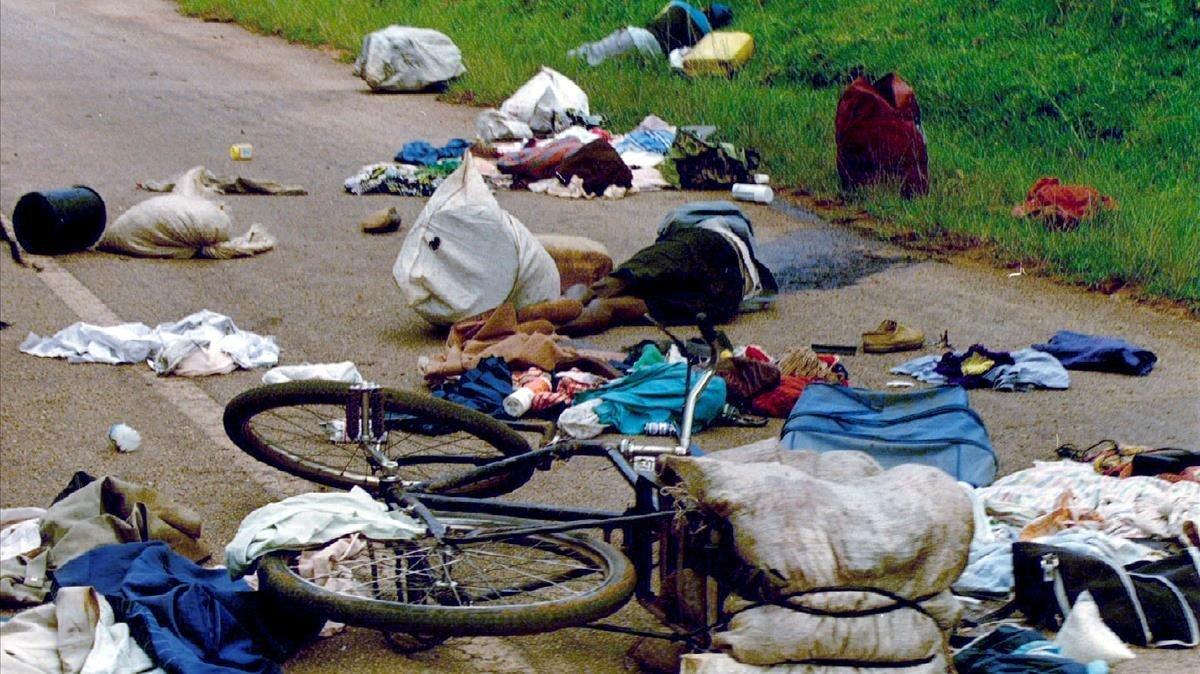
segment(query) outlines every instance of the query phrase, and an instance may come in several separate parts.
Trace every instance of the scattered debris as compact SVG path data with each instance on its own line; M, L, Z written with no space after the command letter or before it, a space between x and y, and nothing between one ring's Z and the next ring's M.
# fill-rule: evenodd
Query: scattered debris
M253 146L249 143L237 143L230 146L230 158L235 161L250 161L253 157Z
M1093 187L1082 185L1064 185L1056 177L1042 177L1036 181L1027 194L1025 202L1014 207L1013 215L1018 218L1031 217L1043 220L1047 226L1056 231L1069 231L1077 228L1082 221L1092 218L1103 210L1111 210L1117 207L1115 200L1099 192Z
M124 423L118 423L110 426L108 430L109 446L123 453L133 452L139 448L142 440L140 433L136 430Z
M375 212L363 219L360 224L361 231L365 233L372 234L392 233L398 231L402 224L401 217L396 207L390 207Z

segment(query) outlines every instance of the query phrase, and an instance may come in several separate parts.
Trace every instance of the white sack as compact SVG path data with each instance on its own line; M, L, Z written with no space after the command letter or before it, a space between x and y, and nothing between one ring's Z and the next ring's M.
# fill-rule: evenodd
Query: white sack
M209 193L199 178L204 167L194 167L180 178L171 194L149 198L131 207L106 229L97 246L100 250L143 257L186 259L196 257L223 259L256 255L275 247L276 240L258 224L253 224L243 236L231 238L232 222L223 204L204 197Z
M349 361L334 363L307 364L276 367L264 373L261 381L265 384L274 384L302 380L326 380L343 382L353 384L361 384L364 380L354 363Z
M1103 621L1098 606L1088 590L1077 595L1076 601L1053 642L1060 647L1062 656L1086 663L1096 660L1103 660L1112 666L1126 660L1134 659L1135 655Z
M392 25L364 36L360 53L355 62L353 74L365 80L372 90L388 92L418 91L436 83L449 80L466 72L459 49L449 37L438 31L425 28Z
M393 268L393 275L409 306L434 325L448 325L511 301L518 308L560 297L559 274L552 258L521 222L500 207L475 166L473 156L467 152L460 167L443 182L432 196L408 233Z
M554 123L557 113L573 109L584 115L590 114L587 94L570 79L554 70L543 66L537 75L523 85L501 105L500 111L528 124L534 132L549 133L554 131Z
M496 109L489 109L482 112L477 116L475 124L478 138L488 143L500 141L521 140L533 137L533 133L528 124Z
M930 662L925 664L904 668L888 667L868 668L794 664L763 666L740 663L728 654L720 653L685 654L680 660L680 674L944 674L952 670L944 657L940 655Z

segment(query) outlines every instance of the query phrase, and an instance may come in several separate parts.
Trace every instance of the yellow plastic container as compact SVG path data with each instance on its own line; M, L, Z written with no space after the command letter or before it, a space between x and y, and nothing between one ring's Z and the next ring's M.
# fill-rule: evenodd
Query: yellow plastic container
M713 31L700 40L683 58L683 70L688 76L705 75L730 75L750 59L754 51L754 41L751 35L744 32L722 31Z

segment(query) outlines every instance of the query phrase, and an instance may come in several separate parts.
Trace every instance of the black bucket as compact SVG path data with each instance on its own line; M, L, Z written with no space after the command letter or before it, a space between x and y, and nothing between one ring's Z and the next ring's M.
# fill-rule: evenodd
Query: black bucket
M13 224L16 237L21 247L32 254L55 255L79 251L89 248L101 239L106 223L106 211L104 202L96 191L89 187L80 185L74 187L48 191L26 193L18 202L13 213Z

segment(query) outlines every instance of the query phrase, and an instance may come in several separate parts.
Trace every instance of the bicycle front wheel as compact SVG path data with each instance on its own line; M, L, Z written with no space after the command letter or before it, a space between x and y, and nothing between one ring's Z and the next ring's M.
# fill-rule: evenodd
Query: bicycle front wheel
M257 387L235 397L226 407L224 419L225 432L238 447L263 462L313 482L340 489L359 486L375 493L388 482L423 481L457 470L464 470L506 457L529 452L529 443L518 433L486 415L429 396L384 389L384 410L389 430L379 449L383 456L399 464L395 472L386 473L360 443L340 440L339 422L343 427L351 388L345 383L326 381L301 381ZM465 484L450 493L466 495L492 495L510 492L528 480L534 469L531 464L482 481Z
M440 544L430 536L411 541L378 541L362 539L351 548L355 553L315 575L304 573L299 553L273 553L259 560L259 585L275 599L350 625L438 637L530 634L589 623L613 613L627 601L635 587L635 573L628 559L613 547L598 540L568 534L542 534L458 544ZM506 520L481 517L449 517L442 520L449 536L463 536L512 523Z

